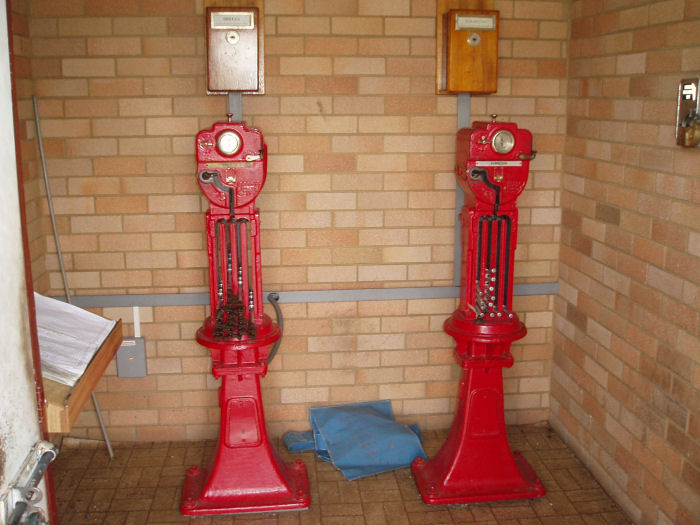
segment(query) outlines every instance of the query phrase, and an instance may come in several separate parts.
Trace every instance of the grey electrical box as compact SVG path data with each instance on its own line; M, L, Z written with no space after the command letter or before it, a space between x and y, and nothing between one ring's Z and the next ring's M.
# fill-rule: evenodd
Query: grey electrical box
M136 338L125 338L117 352L117 373L119 377L126 377L131 378L147 376L146 362L145 341L143 337Z

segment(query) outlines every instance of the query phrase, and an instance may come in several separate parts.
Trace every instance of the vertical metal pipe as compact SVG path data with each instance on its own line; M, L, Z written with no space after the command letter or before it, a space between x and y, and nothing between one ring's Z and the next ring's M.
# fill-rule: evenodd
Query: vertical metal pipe
M226 301L228 304L229 298L228 300L229 294L233 296L233 271L231 235L231 226L230 221L225 221L225 228L226 262L227 286L227 297Z
M239 219L234 222L235 226L236 244L237 275L238 297L241 303L245 305L245 295L243 287L243 263L242 242L241 225L246 219Z
M254 284L255 262L255 253L252 227L252 223L248 221L245 226L246 232L246 268L247 274L248 300L249 318L252 323L254 317L255 299Z
M72 304L70 291L65 268L55 216L47 170L38 109L37 99L34 94L32 98L35 117L35 122L43 175L47 196L48 205L54 236L58 259L62 277L67 304ZM104 424L94 390L91 395L108 451L111 459L114 457L110 441Z
M476 247L477 245L476 260L476 280L477 284L481 289L482 267L482 260L483 238L483 217L479 219L478 226L478 233Z
M110 440L108 436L107 432L95 393L94 394L94 390L91 394L92 399L96 412L99 424L103 434L110 459L114 459L114 455Z
M508 304L508 299L512 296L512 292L510 289L511 278L510 273L511 271L510 266L512 225L511 219L508 215L504 216L506 224L505 259L504 278L505 280L503 292L503 300L504 308L510 308Z
M35 119L36 130L43 175L47 197L49 211L60 268L67 302L71 305L71 298L60 242L55 216L47 170L45 155L43 144L43 140L38 110L37 98L34 94L32 97Z
M496 279L494 286L494 292L492 296L494 298L494 305L496 310L500 310L499 304L500 300L499 292L500 286L503 276L501 273L501 258L503 253L502 240L502 227L501 229L502 222L501 218L496 218L497 236L497 251L495 259Z
M214 309L215 312L223 303L223 287L222 266L221 261L222 257L221 250L221 242L220 238L221 232L221 220L219 220L214 223L215 239L215 252L217 288L217 303Z
M486 261L486 265L489 270L493 269L492 258L492 253L493 231L492 233L493 226L493 222L491 217L487 216L486 218L487 224L487 242Z

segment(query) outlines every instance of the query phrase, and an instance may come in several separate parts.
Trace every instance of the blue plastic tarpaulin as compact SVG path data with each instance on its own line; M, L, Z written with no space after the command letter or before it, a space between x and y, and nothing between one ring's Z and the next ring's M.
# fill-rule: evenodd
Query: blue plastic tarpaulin
M308 432L287 433L284 437L285 444L290 452L314 450L318 457L331 463L342 472L346 479L351 480L409 466L416 457L426 458L416 424L410 427L394 421L390 400L336 406L311 408L309 414L312 430Z

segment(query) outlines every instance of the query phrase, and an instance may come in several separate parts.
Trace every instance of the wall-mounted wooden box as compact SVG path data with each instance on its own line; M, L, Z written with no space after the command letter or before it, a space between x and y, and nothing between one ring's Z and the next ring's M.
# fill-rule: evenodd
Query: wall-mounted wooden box
M498 11L493 10L493 0L438 0L437 7L436 34L437 38L436 71L436 93L443 94L472 93L477 94L494 93L497 89L498 37Z
M461 92L482 94L487 93L493 93L497 91L498 38L498 11L450 10L445 18L448 25L445 31L447 38L447 55L446 88L448 92L455 93Z
M263 14L261 5L240 5L244 2L232 2L236 6L206 6L207 85L207 93L212 94L225 94L231 92L251 94L264 94ZM262 4L258 1L250 4Z

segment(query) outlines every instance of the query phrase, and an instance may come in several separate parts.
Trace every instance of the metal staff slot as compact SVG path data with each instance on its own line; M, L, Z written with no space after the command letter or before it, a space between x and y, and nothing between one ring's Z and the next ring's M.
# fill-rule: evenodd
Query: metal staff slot
M248 266L248 256L246 252L244 261L241 225L248 225L250 221L246 218L235 218L235 210L234 193L232 188L226 188L228 194L229 212L229 219L218 219L215 224L215 249L217 288L217 295L218 303L216 308L213 335L217 340L224 341L234 339L240 340L244 335L254 339L256 332L252 306L247 311L244 303L246 296L250 295L250 271L246 271L248 275L248 295L243 288L243 265ZM236 283L234 288L233 263L234 259L232 235L235 230ZM217 172L203 172L199 175L207 174L207 179L217 184L218 176ZM225 252L221 252L220 228L224 229ZM222 258L226 267L226 294L224 297L224 279L222 273ZM249 305L254 305L252 297L248 297ZM246 247L250 244L246 237ZM247 238L249 231L245 226Z
M217 289L217 301L216 308L220 307L224 302L222 269L221 258L222 257L220 242L221 228L222 224L225 228L226 222L225 218L215 222L215 261L216 267Z
M477 311L477 317L481 319L488 313L489 317L501 317L504 313L511 317L507 309L508 303L508 284L504 281L510 274L509 255L511 248L512 224L509 215L498 215L498 209L501 203L501 187L489 181L487 169L472 168L469 173L470 177L481 182L494 191L495 196L492 214L482 216L478 222L477 260L476 283L477 297L475 297L475 304ZM494 246L493 237L494 225L496 230L496 241ZM486 224L486 236L484 239L484 224ZM505 243L502 241L505 228ZM485 258L482 252L485 248Z
M248 265L249 226L250 222L247 218L232 218L226 219L221 219L216 222L216 239L217 287L220 299L215 315L216 320L213 334L215 339L224 341L235 338L239 340L244 336L251 338L256 337L256 330L253 313L254 307L251 285L251 277ZM220 264L222 257L226 262L226 295L223 299L223 285ZM219 232L222 225L224 229L225 243L225 252L221 254L221 244L219 238ZM247 291L244 285L244 265L247 273ZM233 266L234 256L236 265L236 280L234 286L234 273ZM248 300L248 309L245 304L246 295ZM233 233L235 240L230 239Z

